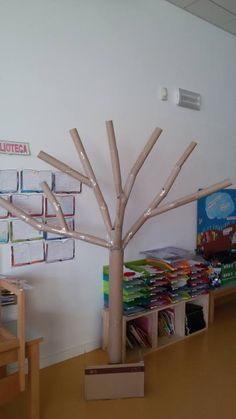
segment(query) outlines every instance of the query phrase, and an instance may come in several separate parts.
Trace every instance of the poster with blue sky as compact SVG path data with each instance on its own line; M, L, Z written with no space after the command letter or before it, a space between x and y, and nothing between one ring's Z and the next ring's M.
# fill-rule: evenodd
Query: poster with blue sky
M208 255L231 250L232 249L236 249L236 189L225 189L198 200L197 205L197 248L198 252Z

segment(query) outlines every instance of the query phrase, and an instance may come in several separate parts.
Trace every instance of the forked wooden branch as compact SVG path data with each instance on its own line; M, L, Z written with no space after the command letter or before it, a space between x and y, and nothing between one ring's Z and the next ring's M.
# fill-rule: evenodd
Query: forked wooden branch
M142 226L145 222L147 218L147 214L149 213L159 205L167 195L175 181L177 177L180 172L183 165L194 149L198 143L192 141L180 158L176 163L167 180L161 190L150 204L147 210L144 211L129 230L124 238L123 242L125 247L131 239Z
M14 206L8 201L0 197L0 206L4 208L10 212L15 214L20 219L31 226L38 231L43 231L57 234L62 235L80 240L107 248L110 248L111 244L107 241L101 238L92 235L69 229L66 231L60 227L56 226L49 226L44 223L40 222L29 215L19 208Z
M89 160L77 130L76 128L70 130L70 133L79 156L80 160L85 172L89 179L91 183L99 208L101 212L108 235L109 239L111 235L111 230L112 228L110 216L107 206L101 191Z
M121 183L119 187L120 195L119 193L118 200L116 210L116 217L115 221L114 228L122 231L125 212L126 207L133 187L137 176L141 168L152 149L159 137L162 131L161 129L157 127L154 130L152 134L141 153L139 155L128 176L123 191L122 188ZM119 161L118 152L116 146L113 126L111 121L108 122L110 130L108 131L108 135L112 136L112 139L109 138L109 141L113 143L116 151L112 153L113 161L113 176L119 177L119 175L114 175L114 169L118 172L119 168Z
M128 200L133 187L134 183L139 171L152 149L162 132L162 129L157 127L158 128L155 128L151 136L146 144L144 148L138 157L129 174L126 182L124 188L125 201L127 202Z
M203 189L197 192L188 195L178 199L170 203L168 203L153 210L149 213L145 214L147 218L150 218L165 212L192 202L196 200L211 194L218 191L218 190L223 189L232 185L231 179L227 179L223 181L215 184L209 187Z
M215 184L202 190L189 195L187 195L172 202L154 209L149 209L139 218L138 222L143 225L145 221L146 221L150 218L168 211L183 205L187 204L196 200L202 197L209 195L214 192L232 185L230 178ZM124 248L128 243L129 241L139 229L141 227L137 227L134 223L134 229L129 231L125 237L123 243Z

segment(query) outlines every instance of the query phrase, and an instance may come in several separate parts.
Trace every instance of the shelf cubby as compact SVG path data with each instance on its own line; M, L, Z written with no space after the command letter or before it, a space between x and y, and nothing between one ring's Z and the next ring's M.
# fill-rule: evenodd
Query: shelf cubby
M148 310L137 314L128 315L123 315L122 348L122 362L140 359L146 354L152 351L160 349L180 341L194 335L207 329L208 325L209 297L208 293L184 301L159 307L152 310ZM204 327L197 331L187 336L185 332L186 322L186 305L189 303L197 306L201 306L205 322ZM132 348L127 348L127 333L132 325L136 326L139 328L143 329L148 340L148 345L139 344L134 344ZM161 337L158 331L158 327L161 317L165 316L165 311L171 313L173 320L173 333L162 336ZM102 312L103 316L103 350L107 349L108 343L109 310L104 308Z

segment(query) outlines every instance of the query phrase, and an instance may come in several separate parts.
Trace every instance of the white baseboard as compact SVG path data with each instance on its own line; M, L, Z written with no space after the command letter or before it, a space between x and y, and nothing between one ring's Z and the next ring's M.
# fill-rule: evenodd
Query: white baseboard
M101 347L101 341L99 340L100 341L95 341L74 347L69 348L65 350L55 353L47 355L44 355L40 356L40 368L44 368L64 361L77 356L82 355L87 355L85 354Z
M99 340L100 341L95 341L91 342L64 350L59 352L47 355L43 356L45 355L40 356L40 368L43 368L51 366L58 363L62 362L80 355L82 355L86 356L86 353L90 352L96 349L101 348L101 341ZM12 363L14 364L9 365L8 369L9 373L13 373L17 371L17 363ZM25 370L27 373L27 363L26 361Z

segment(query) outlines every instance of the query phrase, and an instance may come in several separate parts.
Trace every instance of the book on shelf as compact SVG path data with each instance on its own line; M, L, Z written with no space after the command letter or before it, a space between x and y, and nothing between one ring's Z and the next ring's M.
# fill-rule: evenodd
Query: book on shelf
M165 336L170 336L174 334L175 332L175 324L174 311L171 309L167 309L159 312L158 321L158 336L162 337Z
M16 295L11 292L7 290L3 289L1 292L1 305L3 306L15 304L17 300Z
M149 334L147 329L146 331L146 324L145 319L140 318L133 321L128 322L127 327L127 338L126 342L128 347L132 347L137 346L144 348L147 348L151 346L151 344Z

